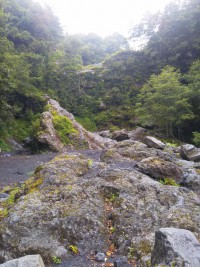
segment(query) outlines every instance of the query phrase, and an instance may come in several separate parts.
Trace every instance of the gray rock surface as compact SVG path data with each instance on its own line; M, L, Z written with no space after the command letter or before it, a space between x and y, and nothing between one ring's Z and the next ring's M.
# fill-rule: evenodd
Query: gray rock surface
M77 139L79 140L80 144L85 141L87 145L88 148L93 149L101 149L105 147L104 144L104 138L96 134L94 134L84 129L81 124L78 123L75 119L73 115L61 107L58 102L52 99L51 98L48 102L49 104L52 108L54 110L60 115L65 116L69 119L70 119L74 128L78 131L78 135ZM82 147L80 146L79 146L80 148Z
M186 145L182 145L180 149L180 156L184 159L191 161L200 161L200 149L190 144L184 144Z
M117 141L121 141L129 139L128 131L127 131L124 129L116 131L115 130L112 134L112 139L116 140Z
M38 133L37 138L38 142L44 145L52 151L56 152L61 151L64 145L62 143L55 129L54 128L53 122L53 118L50 112L47 111L42 113L41 124L40 122L41 129Z
M150 136L146 136L144 139L144 143L149 147L159 149L164 149L165 145L166 144L162 142L154 137Z
M99 262L105 262L105 259L106 257L104 253L98 252L95 256L95 260Z
M200 266L200 244L194 235L194 234L189 231L184 229L167 228L163 228L156 231L155 236L155 244L153 249L152 254L151 262L152 266L170 266L183 267L181 266L188 267L196 267Z
M173 150L167 151L149 147L144 143L133 140L126 140L114 144L109 148L103 150L99 159L99 150L87 150L92 152L92 159L88 153L84 156L77 151L60 154L51 161L38 168L33 175L19 188L11 206L0 203L0 218L1 222L0 233L0 262L15 258L25 254L38 253L47 263L52 264L52 256L60 257L64 262L70 261L70 266L74 266L72 258L75 257L70 247L76 247L80 256L88 259L88 255L94 259L98 251L107 254L111 246L116 260L116 255L128 257L139 266L147 266L153 248L155 231L161 228L170 227L188 229L200 239L200 203L199 194L195 193L195 183L188 189L183 187L163 185L158 180L165 177L174 178L178 183L183 179L191 179L188 175L198 174L194 169L195 165L190 162L179 159ZM93 156L94 152L98 153L98 157ZM88 262L86 266L94 266ZM13 195L12 190L8 194Z
M69 147L78 149L85 148L96 149L100 149L105 148L104 142L108 145L108 143L113 141L107 138L104 138L97 134L94 134L84 129L81 124L76 121L73 115L66 110L61 107L58 102L52 99L49 99L48 102L49 107L49 111L43 112L41 122L41 128L38 133L37 138L38 142L42 144L47 146L50 150L55 151L62 151L64 146L61 141L59 137L57 132L54 127L53 122L52 112L56 112L60 116L65 116L71 121L73 128L78 132L69 137L71 140L71 144L69 144Z
M182 183L181 184L186 187L194 191L199 194L200 194L200 172L197 172L199 171L192 168L187 168L189 169L184 170Z
M117 164L109 164L101 162L95 162L91 165L89 159L81 155L72 155L63 153L39 169L24 185L22 195L9 211L9 215L1 222L0 235L0 258L5 259L18 257L22 254L29 254L33 251L42 255L43 259L47 262L54 256L68 258L71 253L69 247L72 245L76 246L81 254L96 255L96 251L106 252L112 242L116 247L116 253L127 256L131 252L131 256L138 262L150 254L153 244L154 231L162 227L172 226L189 229L200 238L200 200L196 194L184 188L163 185L138 171L132 165L127 166L124 162ZM109 221L114 229L108 239L108 223L106 213L109 212ZM121 148L125 145L122 141Z
M168 178L170 178L174 180L178 183L182 181L182 171L180 167L173 163L168 161L166 161L157 157L148 157L148 158L141 160L139 164L138 165L140 171L144 173L157 180Z
M1 267L45 267L45 266L42 259L40 255L29 255L16 259L12 260L2 264L0 264Z
M141 127L137 127L136 129L128 132L128 135L130 139L137 141L144 141L144 139L147 134L147 130Z

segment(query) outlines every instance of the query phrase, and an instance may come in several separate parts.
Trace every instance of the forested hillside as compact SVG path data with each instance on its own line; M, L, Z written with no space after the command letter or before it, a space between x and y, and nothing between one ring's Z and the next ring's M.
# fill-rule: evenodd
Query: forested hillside
M130 48L127 40L121 35L116 33L112 36L104 38L92 33L87 35L81 34L72 35L64 34L57 18L48 7L42 7L37 3L30 0L0 0L0 137L0 148L7 149L6 141L9 136L21 141L29 136L33 136L37 130L41 111L45 110L45 94L58 100L62 106L74 114L81 123L89 130L105 129L132 128L137 125L141 125L159 130L167 136L175 136L187 141L195 131L195 143L200 144L200 109L199 105L200 95L200 0L189 0L182 4L169 4L163 13L156 14L144 18L142 22L134 27L131 35L132 41L145 41L142 49L136 51Z

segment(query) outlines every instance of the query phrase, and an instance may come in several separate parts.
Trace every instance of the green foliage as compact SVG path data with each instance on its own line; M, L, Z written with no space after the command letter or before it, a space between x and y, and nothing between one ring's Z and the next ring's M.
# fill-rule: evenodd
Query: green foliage
M77 134L77 130L74 129L71 121L65 116L61 116L59 115L55 112L53 112L53 123L56 130L61 140L64 145L70 144L70 135L75 135Z
M77 246L73 245L70 245L69 247L70 251L74 253L74 254L78 254L79 251L78 250Z
M76 121L80 123L86 130L93 132L97 130L97 127L95 122L93 118L85 117L84 118L78 117L76 117ZM90 116L92 117L92 115Z
M192 109L195 116L194 121L194 130L200 130L200 104L199 106L200 100L200 61L199 59L195 61L194 61L190 68L188 73L185 76L186 79L188 83L188 85L191 91L190 96L190 100L192 105Z
M56 256L52 256L52 259L53 263L57 264L61 264L61 262L62 262L60 258Z
M166 66L159 75L152 75L147 83L143 87L138 97L139 101L136 105L136 112L139 118L141 123L145 125L152 125L156 126L162 130L169 136L173 136L173 131L175 127L181 127L181 126L185 120L191 120L194 116L191 110L191 106L189 102L189 96L190 92L189 88L184 85L180 83L181 76L180 72L174 68L170 66Z
M92 159L88 159L88 167L92 167L93 163L93 160Z
M112 226L109 228L109 229L111 233L114 233L116 230L116 228Z
M158 69L168 64L179 68L185 72L188 68L194 59L199 58L200 46L199 32L200 22L197 15L199 13L200 9L199 1L195 0L190 0L185 2L177 1L169 3L166 7L163 12L159 12L155 14L147 14L141 22L132 29L132 38L140 43L146 44L145 51L148 58L156 64Z
M193 141L196 146L200 146L200 132L193 132Z
M176 183L174 179L170 178L167 178L167 177L159 181L161 183L164 185L178 186L180 185Z
M9 144L7 144L5 140L1 139L0 140L0 151L9 152L11 149Z
M79 34L63 36L61 28L57 19L49 8L43 7L31 0L27 1L5 0L0 3L0 124L0 138L5 141L7 136L12 136L20 141L30 135L34 135L38 131L40 122L34 115L43 111L44 103L43 95L47 94L59 101L63 107L74 113L78 120L87 130L94 131L101 129L133 128L136 123L134 107L137 101L136 110L139 123L148 126L154 126L166 132L169 136L182 131L186 135L190 136L192 131L200 132L200 109L199 105L200 97L200 63L198 59L191 65L194 60L200 58L200 40L199 35L200 21L197 15L200 11L199 1L195 0L190 0L181 4L175 3L168 5L162 13L146 16L141 23L133 29L132 38L138 38L145 37L148 41L145 45L144 49L136 51L129 49L127 41L122 35L116 33L103 39L95 34ZM65 143L69 143L69 135L76 134L67 123L60 119L56 122L61 138ZM185 74L191 64L189 72L183 77L179 71L165 65L170 65L180 68ZM5 142L0 144L2 148L6 146ZM69 132L64 133L67 127ZM28 116L32 112L33 116ZM161 74L157 75L162 70Z
M119 193L115 192L117 193L112 193L108 195L106 199L110 202L116 202L114 201L118 200L119 196Z
M16 140L20 142L22 142L25 138L29 137L32 133L32 126L30 122L30 121L19 119L18 120L14 120L12 125L10 125L8 129L9 135L13 137Z
M13 189L10 193L9 197L6 201L6 203L9 207L10 206L16 201L16 195L20 193L21 189L22 188L17 187Z

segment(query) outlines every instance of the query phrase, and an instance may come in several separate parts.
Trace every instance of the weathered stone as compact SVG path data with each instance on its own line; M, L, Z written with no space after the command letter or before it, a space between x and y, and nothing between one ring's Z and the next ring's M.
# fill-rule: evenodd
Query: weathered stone
M196 193L200 194L200 173L197 172L197 170L190 168L187 169L183 171L183 175L182 177L183 179L181 183L182 185L196 192Z
M9 197L9 194L4 193L0 193L0 198L4 198L2 199L7 198Z
M150 136L146 136L144 139L144 142L148 147L153 148L160 149L164 149L165 145L164 143L154 137Z
M69 152L74 154L63 153L37 170L33 176L23 186L21 196L11 208L7 217L2 218L0 230L0 262L35 252L41 254L44 260L48 262L53 256L58 256L67 261L73 257L70 246L76 247L81 255L96 255L96 251L108 251L110 244L115 244L116 254L125 256L130 255L141 266L145 266L150 256L153 244L155 230L164 227L184 228L190 230L200 239L200 201L198 195L186 188L164 185L141 172L151 170L152 178L154 169L157 174L157 180L159 176L176 177L178 183L183 169L183 175L187 172L188 167L178 166L178 162L184 165L184 160L179 161L177 157L162 150L149 148L143 143L132 140L126 140L115 144L112 148L104 150L100 158L105 162L99 162L99 150L98 159L93 156L93 162L88 158L75 152ZM112 232L108 233L108 226L112 222Z
M38 134L37 137L38 142L44 145L51 150L57 152L57 151L61 151L63 147L63 145L55 129L54 128L52 118L53 120L51 113L49 112L43 112L42 115L41 122L40 127L41 125L41 129Z
M164 161L168 161L174 163L176 163L180 160L176 157L178 156L172 152L173 153L168 153L162 150L158 149L148 148L147 145L141 142L132 140L125 140L123 141L113 145L112 147L106 150L103 150L101 157L102 161L104 161L108 163L119 161L129 160L133 160L137 162L139 162L144 159L151 157L158 157Z
M147 130L141 127L137 127L136 129L128 132L129 138L136 141L143 141L147 133Z
M104 253L98 252L95 257L95 260L99 262L105 262L105 259L106 257Z
M175 180L177 182L181 182L182 180L182 171L180 167L175 164L161 159L156 157L150 157L140 161L140 162L138 165L139 170L144 173L152 177L153 178L158 180L167 178L171 178Z
M120 130L119 130L112 133L112 139L116 140L117 141L121 141L129 139L129 137L128 132L124 129Z
M188 153L192 152L195 148L195 146L191 144L184 144L186 145L182 145L181 148L182 148L184 152Z
M101 137L107 138L111 138L111 134L109 130L104 130L106 131L102 131L98 133Z
M121 257L114 260L114 267L129 267L132 265L128 264L128 260L127 257Z
M81 148L100 149L105 148L104 142L108 146L112 139L104 138L97 134L92 133L84 129L81 124L76 121L73 115L66 110L61 107L57 101L50 99L49 98L48 103L50 107L49 111L43 112L41 122L41 128L37 135L37 139L40 144L53 151L62 151L64 146L61 141L57 132L54 127L53 122L53 117L51 112L56 112L60 116L64 116L69 119L72 124L73 129L77 132L72 135L69 135L69 138L71 141L67 147L74 148Z
M1 267L45 267L45 266L42 259L40 255L29 255L16 259L12 260L2 264L0 264Z
M96 134L94 134L84 129L81 124L78 123L75 119L73 115L66 110L61 107L58 102L52 99L51 98L48 102L48 103L52 108L52 109L58 113L58 115L65 116L70 120L74 128L77 132L76 138L76 142L80 144L79 149L84 142L85 142L85 147L89 147L91 149L98 149L105 148L104 143L104 138Z
M167 228L163 228L155 232L155 244L152 253L151 262L152 266L164 265L165 266L175 266L179 267L183 266L188 267L195 267L200 266L200 244L194 235L194 234L189 231L184 229Z
M188 159L191 161L200 161L200 149L196 149L196 150L191 152L188 156Z
M184 159L191 161L199 161L200 159L200 149L190 144L184 144L186 145L182 145L180 149L180 156Z

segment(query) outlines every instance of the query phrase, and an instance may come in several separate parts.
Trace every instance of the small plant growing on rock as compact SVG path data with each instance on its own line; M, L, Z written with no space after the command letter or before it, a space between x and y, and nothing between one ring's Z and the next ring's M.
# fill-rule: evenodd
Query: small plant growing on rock
M116 230L116 228L112 226L109 228L109 229L111 233L114 233Z
M174 179L170 178L164 178L164 179L159 181L160 183L164 185L178 186L180 185L176 183Z
M116 201L116 200L119 196L119 194L117 193L112 193L108 198L109 201L112 202Z
M60 264L61 263L61 259L60 258L56 256L52 256L52 259L53 263Z
M134 247L129 247L128 258L131 259L135 259L135 254L136 252Z
M69 247L70 251L74 253L74 254L78 254L78 250L77 246L73 245L70 245Z
M92 167L93 163L93 160L92 159L88 159L88 166L89 168Z

